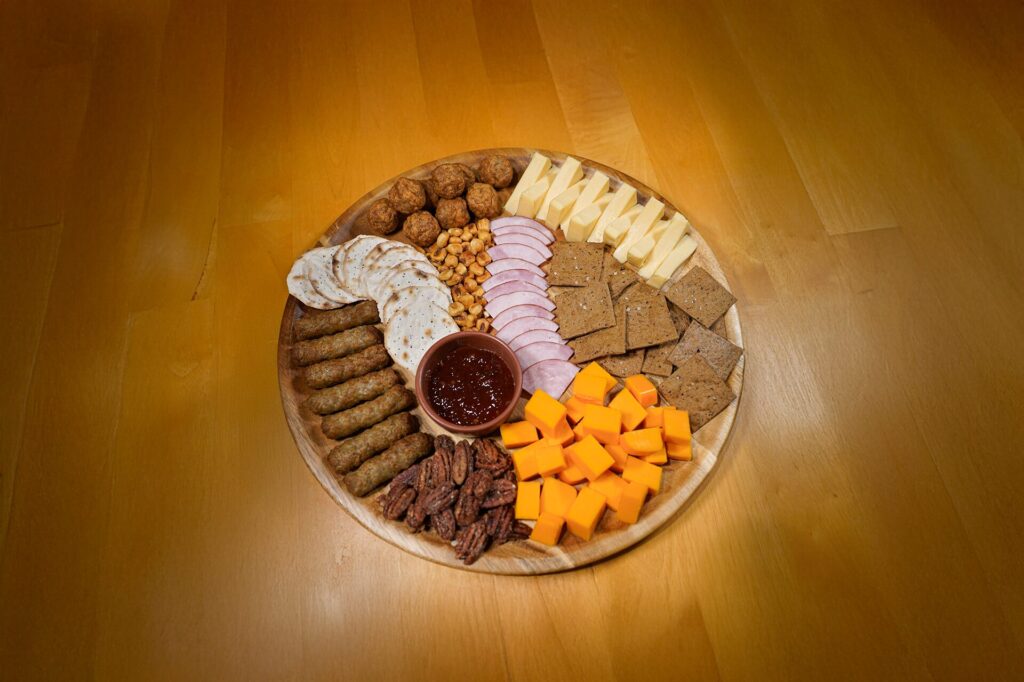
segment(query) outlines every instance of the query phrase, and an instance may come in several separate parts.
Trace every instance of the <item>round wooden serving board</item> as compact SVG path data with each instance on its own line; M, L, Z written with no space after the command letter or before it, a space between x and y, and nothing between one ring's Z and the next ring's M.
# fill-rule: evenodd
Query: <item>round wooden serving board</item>
M308 467L331 497L370 531L394 545L423 558L457 568L497 574L541 574L577 568L618 553L641 541L671 518L696 494L716 463L727 442L737 412L743 380L745 356L741 357L727 383L738 398L693 437L693 462L670 462L664 469L662 490L645 504L637 524L622 524L607 511L592 539L585 543L567 532L558 546L551 548L529 541L513 542L489 549L477 562L467 567L456 559L453 548L432 532L410 533L404 523L388 521L380 514L377 501L380 491L364 498L353 497L335 477L323 460L335 442L322 435L319 417L302 406L310 391L299 370L291 366L292 325L301 313L301 305L290 296L284 310L279 337L278 370L283 406L291 432ZM385 195L397 178L392 178L357 200L329 228L320 240L320 245L339 244L357 235L369 232L362 220L363 211L375 200ZM424 179L434 167L443 163L460 162L475 167L482 158L491 154L505 154L515 163L518 177L536 150L560 164L567 157L565 153L521 148L506 148L466 152L424 164L403 174L413 178ZM577 156L589 174L597 169L610 176L613 189L625 181L638 190L638 202L654 197L665 202L669 215L676 210L666 198L630 176L596 162ZM694 254L677 272L674 280L698 264L729 289L729 284L713 252L695 228L691 231L699 246ZM742 348L743 342L737 309L734 305L724 316L729 340ZM418 407L415 411L425 432L443 432ZM520 418L525 400L521 399L513 418ZM408 387L412 387L412 377L402 371ZM401 231L392 236L402 241Z

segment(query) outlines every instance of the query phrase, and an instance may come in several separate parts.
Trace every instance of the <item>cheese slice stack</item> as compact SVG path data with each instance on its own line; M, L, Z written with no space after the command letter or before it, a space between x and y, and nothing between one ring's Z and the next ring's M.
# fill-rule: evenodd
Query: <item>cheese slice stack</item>
M630 248L633 244L642 239L661 217L665 208L664 203L659 200L651 198L629 229L618 246L613 253L613 257L621 263L625 263Z
M520 200L523 194L541 180L548 172L551 166L550 159L539 153L534 153L528 165L506 203L504 208L507 213L515 215L519 206Z

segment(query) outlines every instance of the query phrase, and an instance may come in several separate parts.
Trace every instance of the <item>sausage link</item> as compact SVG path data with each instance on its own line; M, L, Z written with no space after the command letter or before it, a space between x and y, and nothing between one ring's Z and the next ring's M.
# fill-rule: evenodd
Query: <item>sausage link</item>
M415 433L401 439L381 454L366 461L355 471L344 476L344 483L352 494L362 497L393 478L433 451L433 442L431 437L423 433Z
M305 366L324 360L343 357L364 349L382 341L383 335L378 329L372 326L367 325L349 329L339 333L310 340L296 342L293 348L293 361L296 365Z
M377 305L372 301L362 301L339 309L323 311L309 311L295 322L293 329L295 341L306 340L340 332L352 328L363 325L375 324L379 322Z
M324 415L344 410L377 397L384 393L390 387L400 383L400 379L397 373L391 367L355 378L335 386L317 391L306 400L307 407L316 414Z
M328 464L339 474L345 474L357 468L365 461L394 444L398 440L416 431L419 425L418 419L410 412L401 412L386 419L356 435L342 441L332 449L328 456Z
M305 368L304 373L306 382L310 387L318 389L328 387L388 366L392 362L383 344L376 344L342 358L323 361Z
M336 439L348 436L376 424L391 415L414 407L416 403L415 394L401 386L393 386L381 396L352 408L326 416L322 420L322 430L330 438Z

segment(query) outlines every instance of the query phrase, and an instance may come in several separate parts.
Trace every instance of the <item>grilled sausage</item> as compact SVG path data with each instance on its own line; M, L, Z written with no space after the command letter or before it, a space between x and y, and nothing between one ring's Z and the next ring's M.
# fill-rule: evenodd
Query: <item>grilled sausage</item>
M392 362L383 344L376 344L342 358L323 361L307 367L304 372L306 383L313 388L325 388L388 366Z
M314 392L306 401L307 407L316 414L324 415L344 410L377 397L382 394L390 387L400 383L400 379L397 373L391 367L351 379L341 384Z
M391 415L414 407L416 403L415 394L401 386L393 386L381 396L352 408L326 416L322 419L322 430L330 438L336 439L348 436L376 424Z
M423 433L415 433L401 439L381 454L366 461L355 471L344 476L344 483L352 494L362 497L393 478L433 451L433 442L431 437Z
M328 456L328 462L338 474L345 474L357 468L364 462L378 453L388 448L400 439L416 431L418 427L418 419L409 412L402 412L391 416L358 434L342 441L332 449Z
M375 344L381 343L383 336L379 330L372 326L365 325L352 328L339 333L310 340L300 341L295 344L292 351L293 361L296 365L304 366L325 360L343 357L364 349Z
M375 324L379 322L377 305L372 301L362 301L357 303L334 310L318 311L309 311L297 320L294 325L294 336L296 341L306 340L340 332L362 325Z

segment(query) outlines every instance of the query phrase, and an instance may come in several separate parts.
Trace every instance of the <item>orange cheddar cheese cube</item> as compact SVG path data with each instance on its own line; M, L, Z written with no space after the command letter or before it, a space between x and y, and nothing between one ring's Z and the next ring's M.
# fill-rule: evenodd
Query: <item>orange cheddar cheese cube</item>
M538 389L532 396L525 406L525 418L546 436L551 436L566 416L566 408L556 399L550 396L542 390Z
M625 387L644 408L655 405L658 401L657 390L651 381L645 376L641 374L637 374L626 378L624 382Z
M564 518L577 495L576 488L555 478L544 478L543 485L540 495L540 515L549 514Z
M619 443L628 454L638 456L644 456L656 453L663 448L662 432L662 428L647 428L623 433L620 437Z
M605 389L603 393L601 401L603 402L603 397L617 384L617 380L606 370L602 366L596 362L592 362L577 374L577 378L582 375L595 375L601 377L605 383Z
M508 449L519 448L530 444L538 440L538 435L536 427L529 422L525 421L502 424L500 427L500 433L503 444Z
M613 472L622 473L628 454L623 450L621 446L617 444L610 444L605 446L605 450L613 457L613 463L610 468Z
M692 461L692 452L691 443L682 443L682 444L670 442L666 444L667 455L671 460Z
M511 455L518 480L523 481L533 478L538 475L537 461L535 451L528 448L524 448L519 450L513 451Z
M599 442L603 444L614 443L618 441L622 423L623 414L616 409L599 405L594 404L584 406L584 418L581 422L586 430Z
M643 428L654 428L663 426L663 413L668 408L662 407L652 406L646 408L646 415L643 422Z
M575 465L584 474L588 480L594 480L607 470L613 464L614 460L595 438L592 434L566 449L566 454L571 464Z
M550 434L545 434L546 438L558 443L563 446L571 444L574 440L574 433L566 418L564 416L557 425L554 432Z
M579 493L566 514L565 520L569 531L583 540L589 540L593 533L604 512L606 504L605 496L588 487L584 487Z
M664 438L667 443L674 443L678 444L689 443L691 439L691 433L688 412L681 410L671 410L664 413L663 418Z
M582 421L573 428L574 437L574 441L578 442L588 435L590 432Z
M602 377L593 373L585 374L581 371L574 379L573 388L573 395L584 402L590 403L603 404L607 392L606 383Z
M529 539L551 546L558 544L562 531L565 522L563 518L552 514L540 513Z
M614 409L620 412L622 416L622 430L627 431L633 430L643 422L646 416L646 410L628 390L622 390L613 398L609 404L609 408Z
M536 451L535 458L538 473L543 477L549 477L559 472L565 468L566 464L561 445L553 444L543 446Z
M595 480L588 483L589 487L605 496L608 507L614 510L618 510L622 492L627 485L626 481L611 471L607 471Z
M540 509L541 481L528 481L518 483L516 502L515 505L515 518L523 520L531 520L539 518Z
M561 481L570 485L576 485L586 480L586 477L582 471L576 465L572 464L569 458L567 456L567 467L558 473L558 479Z
M637 481L631 481L626 484L621 493L619 501L619 507L616 511L616 515L619 520L623 522L632 524L637 522L642 507L646 498L649 488L644 484Z
M666 447L663 446L658 452L640 458L649 463L657 465L665 465L668 461Z
M564 403L567 411L567 417L570 423L575 425L584 417L584 407L587 403L577 396L571 397Z
M645 485L654 495L659 491L661 481L662 471L658 466L633 457L628 457L623 472L622 477L627 481L636 481Z

